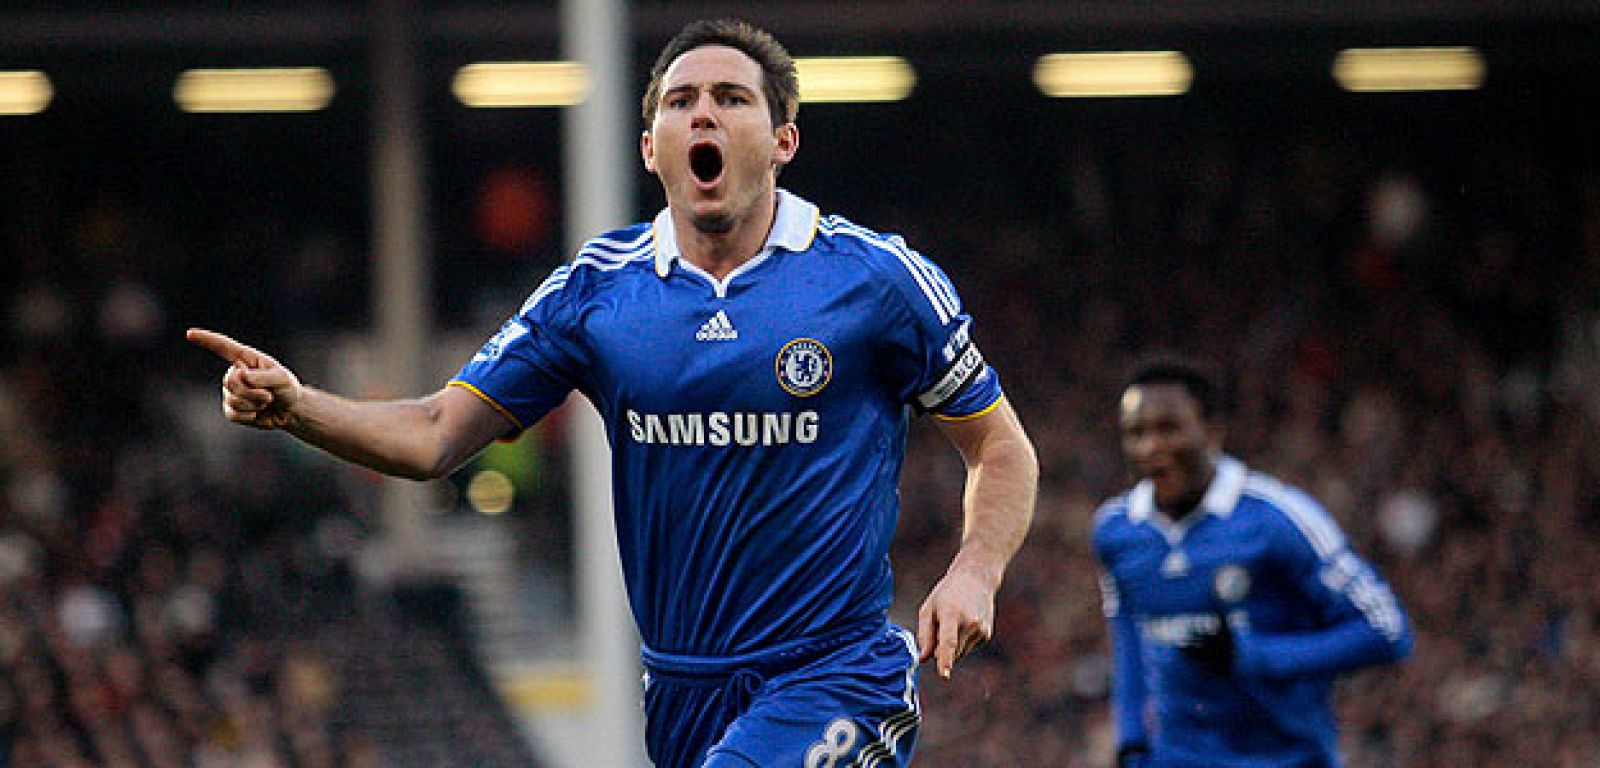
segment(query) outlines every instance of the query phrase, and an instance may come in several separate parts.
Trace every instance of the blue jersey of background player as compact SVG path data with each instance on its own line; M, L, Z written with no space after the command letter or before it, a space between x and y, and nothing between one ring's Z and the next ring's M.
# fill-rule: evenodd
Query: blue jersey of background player
M1412 636L1398 599L1371 566L1351 550L1337 524L1314 499L1221 453L1223 434L1217 386L1202 366L1165 358L1140 367L1121 397L1120 422L1124 455L1138 482L1127 494L1110 499L1097 514L1092 544L1103 569L1102 584L1114 658L1113 704L1120 766L1189 766L1332 767L1341 765L1329 688L1336 673L1402 659L1412 650Z
M406 477L434 477L451 471L495 438L529 425L575 389L589 396L605 418L613 452L619 541L632 608L645 642L647 749L658 766L791 766L904 765L909 761L919 720L915 684L917 662L933 658L941 675L992 632L995 591L1031 520L1037 469L1032 446L970 337L970 324L945 276L900 240L867 231L776 188L776 175L798 150L798 86L793 61L772 36L739 22L702 22L688 26L662 50L644 98L643 161L664 187L668 207L654 222L599 236L544 283L448 386L415 401L355 401L304 385L277 360L218 333L193 328L188 337L232 363L223 380L223 413L237 423L281 429L344 458ZM961 549L920 608L915 639L885 620L891 592L887 553L896 520L898 479L908 408L932 412L968 464Z

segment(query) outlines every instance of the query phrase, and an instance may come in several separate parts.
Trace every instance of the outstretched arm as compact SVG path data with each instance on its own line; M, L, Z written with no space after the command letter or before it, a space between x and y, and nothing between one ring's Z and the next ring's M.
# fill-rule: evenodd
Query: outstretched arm
M939 675L948 678L956 661L989 639L993 632L994 600L1009 562L1022 543L1032 519L1037 487L1038 467L1034 449L1009 402L1002 400L994 409L980 417L962 421L939 421L941 428L961 453L967 465L966 491L963 499L964 525L961 546L943 578L934 587L920 609L918 619L918 639L924 661L935 658Z
M1243 674L1279 677L1337 673L1398 661L1410 655L1414 640L1408 617L1392 589L1372 566L1346 545L1325 560L1316 555L1299 535L1292 537L1292 544L1281 547L1292 564L1286 571L1326 620L1320 629L1276 634L1252 629L1236 633L1234 640L1234 668Z
M292 371L267 354L219 333L198 328L187 331L186 338L231 363L222 380L223 414L232 422L264 429L279 429L341 458L387 474L414 479L430 479L448 474L509 428L507 419L472 393L452 386L420 398L388 401L362 401L343 397L302 384Z

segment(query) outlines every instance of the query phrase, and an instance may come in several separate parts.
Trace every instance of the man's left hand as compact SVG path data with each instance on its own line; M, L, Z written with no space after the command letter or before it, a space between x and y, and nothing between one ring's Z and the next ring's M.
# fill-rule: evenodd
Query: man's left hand
M989 640L993 631L995 587L979 572L955 563L942 579L936 584L919 610L917 638L921 653L920 661L935 660L938 673L942 678L949 679L956 662Z

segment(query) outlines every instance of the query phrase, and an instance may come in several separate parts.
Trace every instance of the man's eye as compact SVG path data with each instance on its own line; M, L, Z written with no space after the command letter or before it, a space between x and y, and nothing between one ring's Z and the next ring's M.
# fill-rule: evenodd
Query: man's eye
M722 100L725 105L734 106L741 106L749 103L749 99L745 96L741 94L729 94L724 96Z

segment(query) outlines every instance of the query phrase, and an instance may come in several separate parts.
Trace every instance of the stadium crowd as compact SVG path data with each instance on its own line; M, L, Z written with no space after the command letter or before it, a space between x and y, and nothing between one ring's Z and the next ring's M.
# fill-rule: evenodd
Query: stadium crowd
M1228 446L1236 456L1314 492L1393 584L1416 624L1418 652L1401 667L1363 673L1341 685L1339 698L1351 768L1518 765L1584 768L1600 762L1600 601L1585 572L1600 556L1600 297L1600 176L1592 148L1503 119L1403 140L1339 119L1329 128L1184 123L1163 129L1132 119L1084 128L1070 141L1024 133L992 142L978 164L1036 170L1003 178L963 167L907 182L907 193L854 200L802 163L785 177L803 194L872 226L898 230L949 270L978 321L976 335L1037 442L1044 470L1037 524L1003 588L995 641L944 682L925 674L920 763L932 766L1100 766L1109 759L1108 662L1088 533L1096 506L1125 483L1113 418L1121 374L1139 351L1180 348L1227 365L1235 394ZM225 212L226 254L286 261L262 274L269 290L259 296L204 270L211 243L187 242L182 228L141 226L170 212L144 188L108 199L58 194L59 213L22 204L42 182L32 176L5 193L0 415L0 766L409 766L341 717L340 665L316 630L368 600L351 581L348 555L368 524L347 477L282 441L218 436L211 361L178 345L185 319L239 306L265 346L362 317L349 277L361 260L312 230L297 244L255 224L249 206ZM956 545L959 456L919 423L903 480L905 507L896 552L899 618L906 623ZM977 109L941 124L944 138L976 135L991 116ZM1030 130L1060 133L1061 126L1041 119ZM13 152L6 168L33 167Z
M216 374L183 343L178 324L216 302L231 303L274 338L305 327L326 330L308 293L326 285L309 269L283 268L281 284L251 301L249 286L206 286L206 273L183 260L207 243L173 234L160 209L175 199L86 191L73 183L70 164L39 175L47 159L11 142L1 156L9 178L0 279L4 286L0 354L0 766L7 768L357 768L531 765L530 752L464 654L468 644L435 599L412 598L357 577L361 554L372 537L373 483L274 436L229 428L200 391L214 391ZM244 211L228 222L238 248L266 253L272 245L251 232ZM60 201L55 209L26 203L39 198ZM281 303L292 299L307 309L297 314Z

